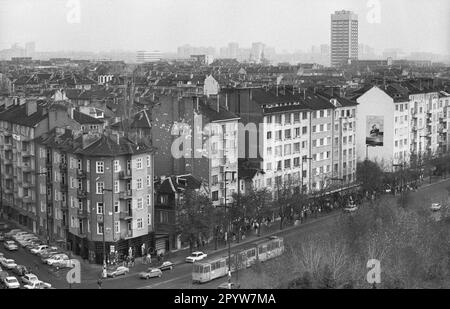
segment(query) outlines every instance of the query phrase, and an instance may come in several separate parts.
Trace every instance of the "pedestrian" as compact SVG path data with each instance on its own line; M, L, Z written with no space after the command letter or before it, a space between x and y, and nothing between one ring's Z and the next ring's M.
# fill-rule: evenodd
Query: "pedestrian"
M102 288L102 280L100 277L97 282L99 290L100 289Z

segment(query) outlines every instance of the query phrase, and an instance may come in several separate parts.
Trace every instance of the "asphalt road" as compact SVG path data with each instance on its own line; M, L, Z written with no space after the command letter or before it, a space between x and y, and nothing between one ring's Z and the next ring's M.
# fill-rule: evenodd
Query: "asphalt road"
M149 289L153 288L160 289L203 289L216 288L220 284L227 281L227 277L219 278L210 282L202 284L192 284L191 280L192 264L177 264L173 270L164 271L162 278L154 278L146 280L140 279L137 274L132 274L104 280L101 288L112 289ZM69 288L66 278L67 270L61 270L57 271L41 262L40 258L20 248L18 252L10 252L0 245L0 252L3 252L7 258L12 258L19 264L33 268L33 273L37 275L40 280L51 283L54 288ZM285 243L315 234L319 234L328 231L333 224L343 213L338 211L329 215L302 224L296 227L290 228L277 232L276 234L285 238ZM432 202L442 202L447 201L448 193L447 188L450 187L450 179L448 180L430 185L424 185L420 190L411 193L411 203L417 207L424 207L428 208ZM86 281L82 279L82 283L72 285L72 288L79 289L98 289L97 281L93 280ZM224 252L211 254L210 256L218 256ZM239 246L232 249L233 251L239 250ZM450 213L448 207L443 211ZM245 270L240 270L239 273L245 272ZM35 264L39 265L36 270Z

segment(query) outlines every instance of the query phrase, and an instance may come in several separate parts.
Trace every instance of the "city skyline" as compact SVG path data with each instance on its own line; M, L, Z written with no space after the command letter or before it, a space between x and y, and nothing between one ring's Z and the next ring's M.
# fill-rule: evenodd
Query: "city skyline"
M243 48L251 47L252 42L263 42L268 46L275 46L277 53L291 53L299 50L306 51L313 45L330 44L330 15L337 10L350 10L359 16L360 24L359 42L369 45L379 52L386 49L399 48L406 52L428 52L438 54L447 54L450 49L449 35L439 35L440 31L447 29L450 21L446 18L450 5L447 1L437 0L424 4L416 0L408 1L407 6L404 0L390 1L367 1L351 0L333 1L324 0L317 3L287 0L279 1L270 0L258 1L213 1L195 0L188 3L176 0L162 1L130 1L125 11L119 2L103 0L92 2L72 0L64 1L48 0L40 1L38 6L34 1L24 0L14 1L2 0L0 7L0 49L5 49L17 42L23 43L31 41L37 42L36 51L86 51L93 52L116 51L155 50L166 52L176 52L177 47L184 45L214 47L217 53L230 42L236 42ZM41 18L45 13L48 17L44 23ZM278 35L290 31L292 35ZM414 40L411 40L410 32L414 32ZM156 10L160 12L156 15L151 13ZM268 17L272 22L267 26ZM188 17L198 15L195 19Z

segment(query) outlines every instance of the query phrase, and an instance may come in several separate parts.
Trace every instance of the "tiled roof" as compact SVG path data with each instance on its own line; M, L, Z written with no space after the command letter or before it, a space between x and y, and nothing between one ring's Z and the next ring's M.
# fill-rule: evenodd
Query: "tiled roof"
M216 110L218 109L214 109L205 102L203 100L202 104L199 104L199 108L201 113L205 116L211 121L219 121L224 120L239 119L240 117L228 110L221 106L219 106L219 111Z
M47 114L44 109L45 109L42 104L38 104L36 112L29 116L26 115L26 104L9 107L7 110L0 112L0 120L6 121L15 124L17 124L28 127L34 127L38 125L42 121L47 118Z
M134 116L134 119L132 123L131 124L131 128L143 128L150 129L151 127L151 121L150 123L151 116L149 111L148 110L144 110L139 112Z
M86 114L80 112L76 110L74 110L73 113L73 117L75 121L81 124L103 124L103 121L100 120L96 118L90 116Z
M114 138L110 136L102 135L99 139L86 148L78 150L76 152L83 155L90 156L117 156L124 155L139 154L146 153L154 151L154 148L143 144L137 144L124 137L119 137L119 144Z
M192 190L199 189L201 185L201 181L196 178L190 174L186 175L172 176L163 180L161 184L157 190L161 193L175 193L174 190L177 192L182 191L187 189Z

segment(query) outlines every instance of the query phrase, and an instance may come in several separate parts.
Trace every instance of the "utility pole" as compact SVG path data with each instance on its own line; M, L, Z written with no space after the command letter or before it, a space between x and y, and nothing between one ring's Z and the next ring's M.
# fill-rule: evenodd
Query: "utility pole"
M35 173L36 176L43 175L45 175L46 179L45 180L46 186L46 190L45 194L46 198L46 222L47 240L47 244L49 244L50 243L49 238L50 240L49 222L49 210L50 208L48 204L49 204L48 193L48 180L49 174L48 176L48 171L46 168L46 172L43 172ZM53 192L52 193L53 195Z

